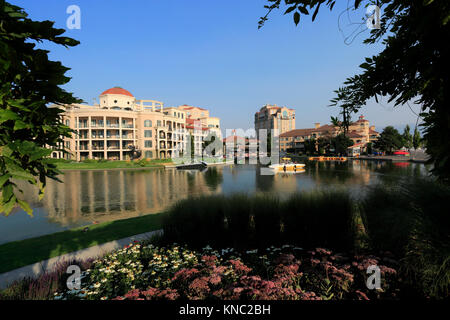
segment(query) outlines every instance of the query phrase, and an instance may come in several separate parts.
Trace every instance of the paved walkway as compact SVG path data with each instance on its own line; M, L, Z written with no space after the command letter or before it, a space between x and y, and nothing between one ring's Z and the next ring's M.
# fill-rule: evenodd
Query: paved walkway
M148 239L154 235L159 234L163 231L161 230L154 231L136 235L118 240L113 241L66 254L43 261L39 262L17 269L1 274L0 275L0 290L5 288L14 281L22 279L26 277L35 277L47 271L51 272L57 264L64 261L77 259L78 260L82 260L100 257L109 252L122 248L136 240L137 241Z

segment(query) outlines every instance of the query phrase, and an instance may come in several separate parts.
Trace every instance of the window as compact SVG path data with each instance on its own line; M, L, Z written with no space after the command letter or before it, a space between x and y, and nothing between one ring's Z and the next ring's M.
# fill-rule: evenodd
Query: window
M114 103L117 103L117 100L114 100Z
M144 123L144 127L152 127L152 121L150 120L145 120Z
M66 126L70 127L70 120L67 119L65 122Z
M152 136L152 131L150 130L145 130L144 133L144 137L149 138L153 137Z
M157 120L157 126L161 126L161 121L159 120Z
M146 140L145 143L145 148L152 148L152 141L150 140Z
M145 151L145 157L148 158L152 158L153 156L153 152L151 151Z

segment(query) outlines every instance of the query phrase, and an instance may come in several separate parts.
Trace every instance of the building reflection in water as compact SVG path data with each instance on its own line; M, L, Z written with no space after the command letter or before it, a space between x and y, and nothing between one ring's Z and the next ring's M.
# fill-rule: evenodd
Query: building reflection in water
M49 179L43 201L38 201L36 188L26 183L19 183L28 201L42 219L35 220L39 225L39 234L55 232L55 227L66 228L127 218L148 214L162 212L178 201L193 196L216 194L228 194L237 192L256 193L269 193L283 197L293 193L313 189L345 186L358 194L365 191L367 186L378 183L388 184L398 183L399 178L406 179L427 176L427 169L423 164L397 165L388 162L355 160L346 162L306 162L305 172L296 174L261 175L259 166L253 165L237 165L222 167L210 167L206 172L156 169L129 170L81 171L67 171L60 177L64 184ZM30 223L27 232L17 227L30 220L22 210L16 208L9 217L0 217L9 220L0 225L0 234L8 232L8 239L17 240L36 231Z
M102 222L133 217L145 214L161 212L165 210L172 204L177 201L185 198L189 195L206 195L221 192L221 173L214 169L208 175L195 171L163 170L144 170L66 171L61 179L64 183L49 180L46 189L44 198L40 203L37 199L37 191L33 186L26 184L21 186L34 207L43 206L47 212L49 221L65 226L70 225L79 225L81 220L85 223Z

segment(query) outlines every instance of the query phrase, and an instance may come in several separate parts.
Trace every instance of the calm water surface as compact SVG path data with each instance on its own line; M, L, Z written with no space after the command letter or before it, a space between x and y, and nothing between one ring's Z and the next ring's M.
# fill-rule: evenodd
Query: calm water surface
M60 178L64 183L49 180L43 201L38 201L36 189L29 185L23 185L25 199L32 204L34 216L30 217L24 211L17 209L7 217L0 213L0 243L23 239L56 232L75 227L161 212L177 201L191 196L217 194L228 194L238 192L276 194L283 197L293 193L316 188L331 188L344 186L350 188L353 194L357 195L370 185L378 183L392 184L405 177L422 177L427 175L427 170L423 164L352 160L345 163L329 162L308 162L304 173L294 174L278 174L274 176L260 175L260 167L253 165L242 165L211 167L205 172L156 169L140 170L69 171Z

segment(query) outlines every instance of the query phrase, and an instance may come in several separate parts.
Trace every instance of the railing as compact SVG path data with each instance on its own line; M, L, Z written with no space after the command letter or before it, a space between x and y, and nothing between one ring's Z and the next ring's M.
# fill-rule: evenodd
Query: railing
M111 128L119 128L119 124L117 123L115 124L107 124L106 127Z
M135 127L131 124L122 124L122 128L133 128Z

